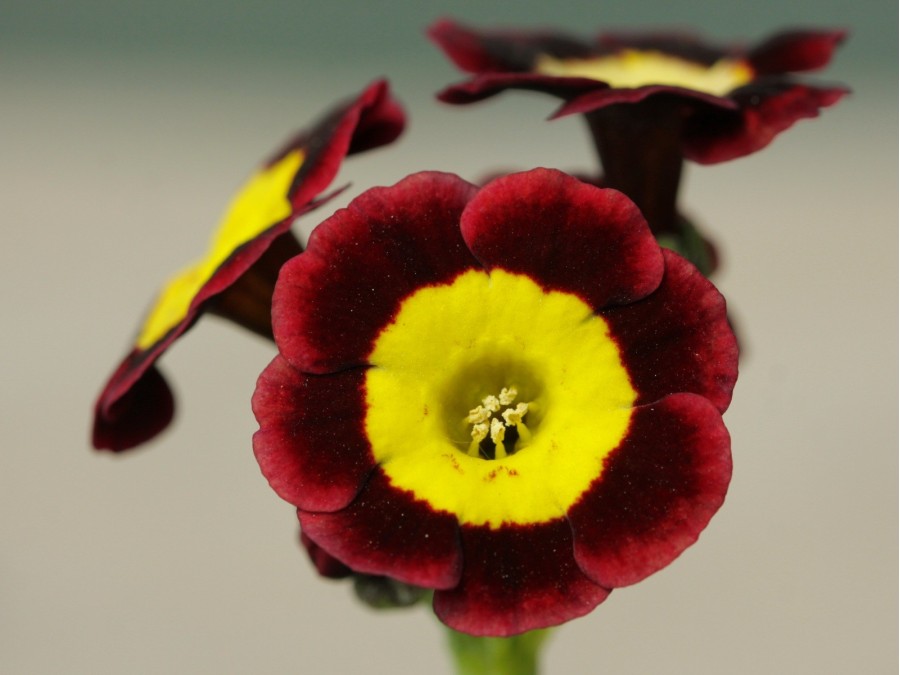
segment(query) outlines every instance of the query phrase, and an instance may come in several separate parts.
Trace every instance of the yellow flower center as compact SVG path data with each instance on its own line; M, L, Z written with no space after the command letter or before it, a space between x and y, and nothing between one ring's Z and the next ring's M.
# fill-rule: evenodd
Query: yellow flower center
M185 318L195 296L223 263L242 245L257 237L270 227L290 216L292 208L288 198L288 191L304 159L303 151L294 150L277 162L255 174L233 199L213 237L206 256L170 279L149 312L135 344L142 351L152 346Z
M448 284L424 287L405 299L394 321L376 339L365 381L367 409L365 427L373 454L394 487L408 491L437 510L454 514L461 523L498 527L504 523L539 523L562 517L602 472L604 459L620 443L628 429L635 392L605 321L575 294L545 291L527 276L498 270L465 272Z
M752 80L754 71L745 60L723 58L709 66L656 51L644 51L627 49L611 55L580 59L560 59L544 54L540 55L535 65L536 72L547 75L562 77L581 77L605 82L614 88L635 88L651 85L664 85L685 88L718 96L722 96Z

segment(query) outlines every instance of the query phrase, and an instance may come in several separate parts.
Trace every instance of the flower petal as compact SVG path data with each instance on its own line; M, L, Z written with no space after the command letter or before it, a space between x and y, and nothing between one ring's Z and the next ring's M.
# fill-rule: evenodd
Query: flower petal
M596 188L556 170L536 169L497 179L485 186L466 208L461 221L462 234L474 255L489 269L496 267L528 275L545 288L576 294L596 310L611 304L629 303L646 296L658 286L663 273L662 255L637 207L624 195L614 190Z
M689 104L694 101L707 104L712 107L730 110L738 107L731 99L701 91L669 85L650 85L634 88L609 88L608 85L597 86L601 83L595 83L591 89L580 94L567 97L566 101L549 118L556 119L573 114L586 114L614 104L633 104L638 103L652 96L664 96L677 97Z
M356 497L375 465L365 434L364 423L365 413L364 370L350 370L331 377L317 377L300 372L280 356L276 356L259 378L252 402L260 428L253 437L254 452L262 472L278 495L293 505L309 510L334 511L343 508Z
M334 179L345 156L350 155L393 142L402 133L405 123L405 115L399 103L391 97L386 80L377 80L371 84L356 98L340 104L318 121L314 127L300 132L287 142L266 164L272 164L293 150L302 148L308 155L291 185L290 200L296 208L303 207L324 191Z
M568 514L574 535L575 558L583 571L598 584L610 588L633 584L669 564L695 541L723 502L731 475L730 437L717 410L701 397L679 393L634 411L631 429L621 445L607 458L603 473Z
M755 47L746 56L757 74L764 75L815 70L823 67L829 63L835 50L844 40L847 34L845 30L817 31L796 30L784 32L775 35Z
M382 471L376 470L357 498L343 510L332 513L319 513L297 510L302 530L327 553L359 573L388 576L408 584L435 589L451 588L458 583L462 566L457 519L444 513L434 511L425 503L412 498L410 494L392 487Z
M436 95L440 101L452 104L464 104L476 102L490 97L508 89L514 89L549 93L565 99L574 98L583 92L608 88L607 84L582 77L564 77L527 72L487 72L474 75L471 79L447 87ZM556 112L555 118L561 114Z
M300 533L300 543L305 549L313 565L321 576L333 579L341 579L346 578L352 575L353 571L348 567L326 552L308 537L302 530Z
M664 250L666 269L664 278L656 291L641 301L624 307L603 310L599 313L609 324L610 332L621 350L623 361L638 395L635 405L647 404L674 393L689 392L708 398L722 413L727 409L737 376L738 349L736 340L727 320L724 299L711 283L692 265L673 252Z
M273 300L273 328L281 353L298 368L313 373L325 373L366 364L375 336L390 322L404 297L424 285L444 283L478 265L465 246L459 231L459 216L477 188L451 174L429 172L412 175L393 186L367 191L313 230L306 252L285 264Z
M543 524L527 526L505 526L498 528L462 526L461 533L465 565L459 585L451 590L436 591L434 598L434 610L439 619L452 628L473 635L507 636L558 624L588 613L608 596L609 590L594 583L579 568L572 555L572 534L569 524L563 518Z
M452 61L462 70L473 73L489 70L512 72L530 71L537 56L543 52L560 58L588 56L590 48L581 41L556 32L477 31L448 19L440 19L427 29L428 37L439 46Z
M699 110L687 120L683 137L683 151L685 157L702 164L711 164L726 161L750 154L766 146L780 133L801 119L817 117L821 108L833 105L850 91L842 87L821 88L794 83L783 78L758 80L733 92L730 97L738 103L738 110L732 112L707 108Z
M122 362L102 392L95 407L92 441L94 447L118 452L135 447L155 436L169 424L174 414L174 399L166 380L155 366L150 365L143 369L141 377L128 376L136 367L133 362L142 355L133 351Z

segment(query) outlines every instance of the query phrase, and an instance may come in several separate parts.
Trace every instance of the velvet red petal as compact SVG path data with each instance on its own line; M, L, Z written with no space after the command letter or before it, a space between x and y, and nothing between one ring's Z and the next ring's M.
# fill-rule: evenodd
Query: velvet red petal
M796 30L779 33L752 49L747 56L755 72L759 75L779 74L815 70L823 67L829 63L836 48L842 43L846 36L845 30L822 31Z
M622 443L606 460L603 473L568 513L574 536L575 557L582 570L598 584L610 588L633 584L669 564L696 540L724 500L731 474L730 438L717 410L703 398L688 394L677 394L645 407L635 409L628 433Z
M545 53L561 58L584 57L590 55L590 47L580 40L555 32L481 31L467 27L447 19L441 19L428 28L427 34L460 69L472 73L477 73L489 70L504 72L520 72L530 70L538 54Z
M623 361L638 395L635 405L651 403L673 393L686 392L698 394L708 399L723 413L728 407L737 375L738 350L736 340L727 320L724 298L695 267L673 252L664 250L666 272L658 289L643 300L630 305L601 311L600 315L608 322L611 334L621 350Z
M496 267L527 275L544 287L576 294L596 310L612 304L629 303L644 297L657 288L663 273L663 260L660 250L636 206L624 195L614 190L596 188L556 170L536 169L531 171L502 177L486 185L467 206L461 221L462 234L473 254L489 269Z
M452 628L473 635L507 636L558 624L588 613L608 596L609 590L598 585L585 576L574 560L572 534L569 524L563 519L529 526L504 526L494 530L487 527L461 526L461 532L464 561L463 573L459 585L453 589L437 591L434 596L434 610L439 619Z
M728 98L690 89L667 85L651 85L635 88L610 88L602 83L596 83L588 91L572 96L551 115L550 119L556 119L573 114L586 114L610 105L639 103L651 96L668 96L683 99L688 110L699 102L714 107L728 110L737 108L735 102Z
M725 313L725 300L712 284L692 265L676 253L664 250L666 269L662 282L657 290L643 300L628 306L601 311L600 315L608 322L610 333L619 346L625 367L638 394L636 405L651 403L671 394L687 392L706 397L722 412L728 409L737 377L738 347Z
M306 156L289 190L290 202L298 209L302 208L325 190L334 179L345 156L377 147L392 142L401 134L405 124L405 116L401 107L391 96L386 80L377 80L356 97L335 107L307 131L301 131L270 159L269 163L276 161L294 149L303 148Z
M319 513L297 510L302 530L326 552L359 573L387 576L411 585L440 589L451 588L457 585L462 567L462 554L459 541L459 527L456 519L448 514L432 510L426 503L414 499L410 493L393 488L380 468L373 472L368 482L357 498L343 510L332 513Z
M354 499L375 467L364 428L365 410L364 369L352 370L329 377L309 375L299 371L277 355L260 376L252 401L253 409L260 426L253 438L254 452L263 474L277 494L290 503L304 509L320 511L335 511L343 508Z
M301 531L300 536L300 542L306 551L313 565L321 576L333 579L339 579L346 578L352 575L353 571L348 567L326 552L308 537L305 533Z
M298 368L313 373L326 373L366 364L375 337L392 319L404 297L423 286L447 282L465 270L477 267L477 262L467 250L459 231L459 217L477 188L454 175L428 172L413 175L391 187L370 189L313 230L306 252L285 264L273 300L273 328L281 353Z
M154 437L170 423L174 413L174 400L171 390L161 373L151 364L142 367L140 376L127 381L127 387L121 384L126 375L135 371L134 361L141 358L140 352L132 352L119 366L102 392L95 405L92 439L94 448L118 452L132 448Z
M730 97L737 102L739 110L731 113L709 109L699 110L687 122L683 139L684 157L702 164L718 163L753 153L769 144L777 135L801 119L818 117L820 109L834 104L849 92L843 87L821 88L798 84L779 79L761 80L733 92Z
M110 377L98 398L94 413L94 447L98 449L127 450L149 440L165 428L173 416L174 404L168 385L163 382L166 390L164 394L160 390L161 375L154 369L154 364L179 337L191 328L205 310L208 303L228 289L258 260L265 255L272 242L289 229L291 221L285 221L274 226L238 250L220 266L192 300L184 318L156 343L144 350L133 349L120 364Z
M508 89L516 89L543 92L566 99L573 98L584 92L607 88L606 84L595 80L579 77L560 77L528 72L486 72L475 75L469 80L449 86L437 94L437 98L445 103L462 104L476 102L490 97Z

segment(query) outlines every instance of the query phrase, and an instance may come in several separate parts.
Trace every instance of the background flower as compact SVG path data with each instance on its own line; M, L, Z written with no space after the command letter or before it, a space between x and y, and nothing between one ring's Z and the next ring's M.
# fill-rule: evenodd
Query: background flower
M211 312L229 319L261 335L271 338L270 306L272 290L282 263L303 249L289 230L295 219L321 203L315 201L333 180L344 156L392 142L403 129L404 117L400 106L390 97L386 82L374 83L352 100L341 104L308 129L297 134L250 178L232 202L212 240L207 256L169 281L146 316L131 351L114 371L95 404L92 441L96 448L123 451L149 440L168 425L175 409L171 390L154 363L178 337L191 327L203 312Z
M846 33L842 31L797 31L780 33L753 48L721 48L684 34L666 33L601 34L591 43L558 32L478 31L444 19L431 26L429 35L458 67L473 74L469 80L446 88L437 95L444 102L460 104L479 101L511 88L551 93L565 101L552 117L583 113L603 166L604 179L609 186L625 192L639 206L655 234L683 238L676 207L683 158L706 164L733 159L759 150L800 119L818 116L819 109L836 103L847 91L844 87L814 87L794 80L791 73L823 68Z
M538 170L497 179L480 190L449 174L415 174L391 188L370 189L313 231L308 250L285 265L273 301L273 324L280 353L260 378L253 404L260 426L253 445L264 474L278 494L297 507L303 531L317 546L353 570L435 589L435 613L451 627L477 635L509 635L562 622L588 612L616 587L634 583L669 563L694 541L723 500L730 476L729 440L719 414L728 407L737 371L737 350L721 297L696 269L674 254L660 251L635 206L617 191L601 190L554 170Z
M777 34L752 48L719 47L679 33L602 33L591 43L558 32L478 31L444 19L429 28L429 35L459 67L474 74L469 81L443 89L438 98L448 103L467 103L487 98L509 88L538 90L557 95L566 101L553 117L576 113L589 113L615 104L640 102L650 97L664 95L679 99L679 115L685 118L680 140L684 157L703 163L720 162L752 152L766 146L778 133L804 117L815 117L819 109L837 102L847 91L844 87L815 87L792 80L790 74L823 68L830 60L834 49L844 39L845 31L792 31Z

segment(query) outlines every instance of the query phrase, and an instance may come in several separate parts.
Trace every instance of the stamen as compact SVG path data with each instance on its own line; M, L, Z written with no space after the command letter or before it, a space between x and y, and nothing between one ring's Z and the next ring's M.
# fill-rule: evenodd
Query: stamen
M516 397L518 393L517 389L514 386L509 388L502 388L499 395L499 403L505 406L512 404Z
M507 426L516 426L522 423L522 419L528 411L528 403L521 402L517 405L515 409L510 408L503 412L502 416Z
M480 405L475 408L470 410L468 415L465 420L466 423L473 424L480 424L488 420L491 416L491 411Z
M469 455L477 457L480 452L480 443L487 437L489 430L489 426L485 421L480 423L474 424L471 434L472 440L469 447L468 452Z
M493 418L491 421L491 427L490 431L492 440L495 446L495 459L506 457L506 452L503 443L506 427L498 418Z
M482 405L488 410L493 413L499 411L500 407L500 402L496 396L490 395L482 399Z

